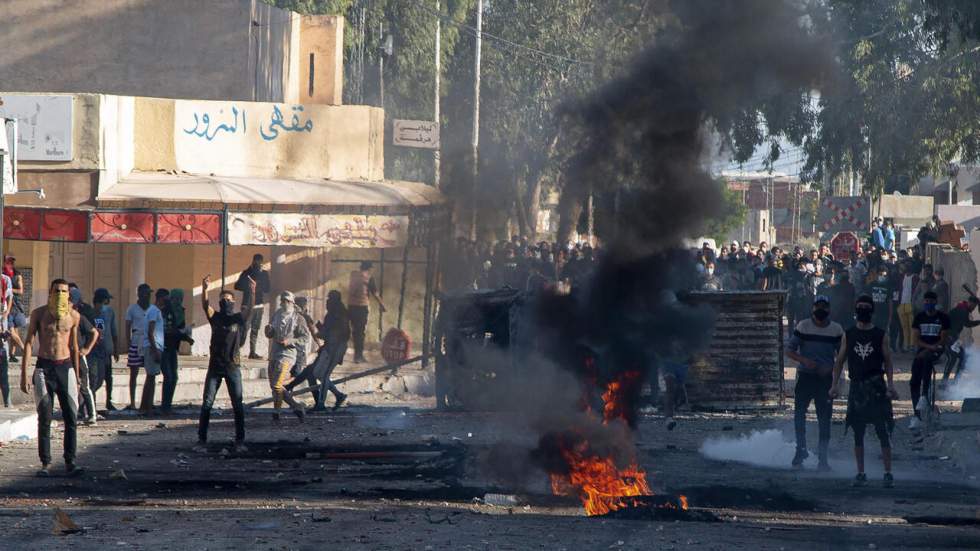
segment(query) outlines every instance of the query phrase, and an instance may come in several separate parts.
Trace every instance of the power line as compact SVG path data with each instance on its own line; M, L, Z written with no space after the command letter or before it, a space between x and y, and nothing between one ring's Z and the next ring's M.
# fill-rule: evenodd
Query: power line
M542 50L523 44L511 41L502 37L494 35L485 31L479 31L475 28L471 26L456 20L432 9L420 1L415 0L415 3L423 10L434 16L438 17L445 22L466 30L475 37L478 32L482 38L497 41L515 48L527 51L531 53L543 56L565 62L575 64L594 65L598 63L593 60L582 60Z

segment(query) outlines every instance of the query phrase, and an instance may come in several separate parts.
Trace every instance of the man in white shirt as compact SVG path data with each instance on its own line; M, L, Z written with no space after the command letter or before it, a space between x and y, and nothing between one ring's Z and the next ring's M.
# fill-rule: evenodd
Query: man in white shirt
M161 359L164 347L164 321L162 313L162 309L167 307L170 292L166 289L157 289L155 303L146 310L143 331L143 338L141 347L146 375L140 406L140 414L149 415L152 411L155 389L156 376L161 373Z
M896 290L898 306L897 312L901 326L903 338L903 349L907 352L911 350L913 345L912 340L912 322L914 317L913 304L914 291L918 283L918 278L913 271L912 264L906 264L904 268L905 274L898 289Z
M129 385L130 403L127 409L136 409L136 392L139 369L144 366L144 358L140 348L144 338L144 333L146 325L146 312L151 306L150 302L152 290L148 284L144 283L137 288L138 302L128 307L125 316L125 333L128 339L127 365L130 371Z

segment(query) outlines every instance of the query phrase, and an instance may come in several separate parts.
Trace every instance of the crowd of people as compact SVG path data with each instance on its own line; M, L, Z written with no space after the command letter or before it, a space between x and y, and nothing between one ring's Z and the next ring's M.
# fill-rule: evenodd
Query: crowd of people
M120 362L119 350L125 350L129 377L129 409L138 409L139 414L170 413L178 380L178 350L183 342L194 344L181 289L154 289L146 282L137 288L137 301L125 310L123 333L118 330L110 292L103 288L94 290L92 305L86 302L78 285L59 278L50 282L48 303L34 309L24 321L24 338L18 333L12 293L16 278L4 275L1 279L7 299L0 302L3 315L3 364L4 401L8 404L7 366L15 349L22 349L21 391L33 394L38 413L38 446L42 466L38 476L48 476L51 462L51 425L55 400L60 408L65 432L64 455L68 475L81 473L75 462L78 424L95 425L99 418L94 395L104 386L106 413L119 410L113 402L113 362ZM211 287L210 275L202 280L201 306L211 330L208 362L199 420L198 450L205 450L212 406L222 382L227 386L235 417L235 451L245 451L245 417L242 388L241 351L247 341L251 344L249 358L261 359L256 348L259 330L269 340L268 375L274 408L273 419L278 422L282 404L286 402L301 421L306 417L306 406L292 396L295 387L306 382L314 399L313 411L326 411L326 396L334 395L334 410L342 406L348 398L330 379L334 369L342 363L352 340L355 364L364 362L364 339L370 303L374 301L383 312L385 308L372 277L372 262L364 262L349 274L346 305L339 290L328 292L325 319L315 322L308 311L308 300L287 290L279 293L277 306L263 325L262 308L271 286L262 255L255 256L234 287L241 292L242 302L238 307L235 291L219 290L217 308L212 307L207 295ZM159 410L155 407L155 389L158 376L163 377L163 392ZM145 376L140 402L137 407L138 376L142 370ZM37 359L32 374L27 371L34 355Z
M546 241L531 244L526 237L515 236L509 241L500 241L495 243L470 241L461 237L445 257L447 261L444 284L445 290L454 291L469 289L491 289L507 287L523 291L533 292L558 286L577 287L587 280L593 272L600 251L586 242L569 242L563 245Z

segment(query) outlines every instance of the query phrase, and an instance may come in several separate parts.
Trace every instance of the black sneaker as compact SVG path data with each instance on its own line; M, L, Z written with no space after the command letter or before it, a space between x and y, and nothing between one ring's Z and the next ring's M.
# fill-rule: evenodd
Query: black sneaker
M883 481L883 487L888 488L892 488L894 485L894 478L892 473L888 472L884 474Z
M867 477L865 473L860 473L856 475L856 476L851 486L858 487L864 487L867 483Z
M42 464L42 465L41 469L37 471L36 476L39 477L45 478L50 476L50 468L49 464Z
M347 399L347 394L341 394L336 397L335 405L334 403L333 410L336 411L345 404Z
M273 421L277 423L280 421L280 415L278 412L274 412L272 416Z
M73 463L67 463L65 469L66 467L66 472L67 476L72 477L81 476L84 472L84 470Z
M118 409L112 402L108 402L106 405L106 411L118 411Z
M797 448L796 453L792 461L792 466L796 468L802 468L803 463L809 456L808 451L803 448Z
M248 359L253 360L259 360L263 359L262 356L261 356L256 353L253 352L249 354Z

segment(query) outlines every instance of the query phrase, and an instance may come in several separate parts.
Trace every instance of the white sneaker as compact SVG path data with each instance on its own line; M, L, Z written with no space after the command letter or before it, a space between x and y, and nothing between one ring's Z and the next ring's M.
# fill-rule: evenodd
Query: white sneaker
M921 412L927 411L928 407L928 401L925 396L921 396L915 406L915 410Z
M917 429L921 426L921 422L919 418L915 417L912 417L909 424L909 429L913 430Z

